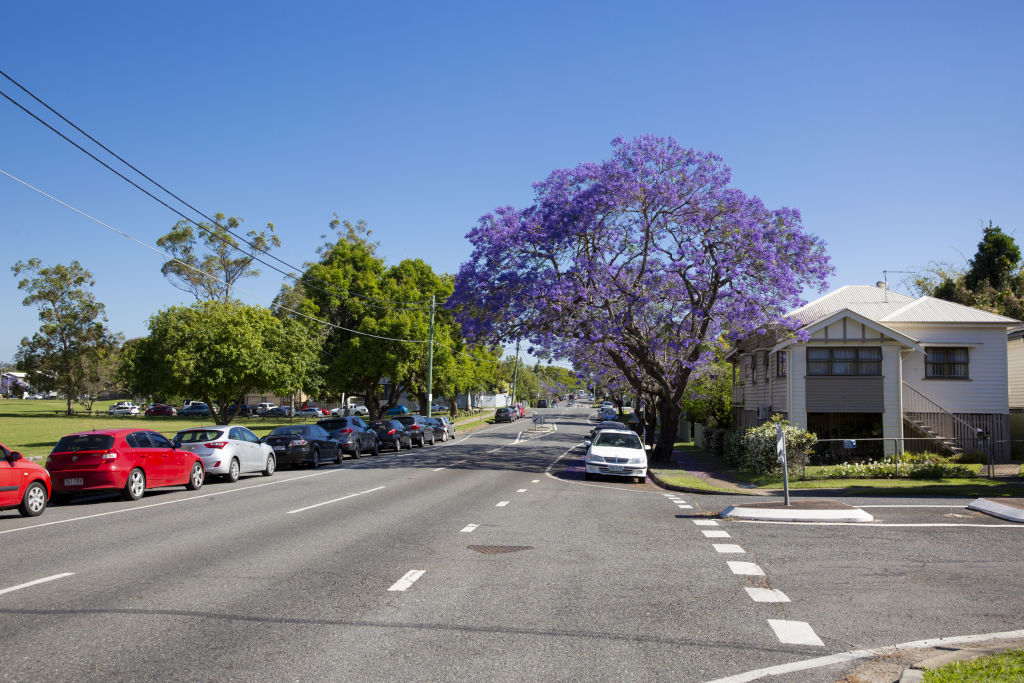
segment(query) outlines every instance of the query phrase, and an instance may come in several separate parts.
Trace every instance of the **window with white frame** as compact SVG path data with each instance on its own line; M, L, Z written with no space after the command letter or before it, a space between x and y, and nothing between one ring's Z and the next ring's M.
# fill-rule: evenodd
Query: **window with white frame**
M926 348L925 377L929 379L969 379L969 352L967 347L951 347L949 348Z

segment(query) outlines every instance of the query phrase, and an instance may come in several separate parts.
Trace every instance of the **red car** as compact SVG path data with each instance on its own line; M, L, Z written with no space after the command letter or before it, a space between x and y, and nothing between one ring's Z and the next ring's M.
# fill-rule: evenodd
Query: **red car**
M201 458L189 451L175 447L167 438L151 430L127 429L110 429L78 433L63 437L56 445L45 462L52 478L54 502L65 502L76 494L99 490L120 490L126 500L137 500L142 497L146 489L167 486L185 485L189 490L197 490L204 484L205 470Z
M176 409L169 405L161 404L153 404L146 409L145 414L147 416L172 416L176 415Z
M23 458L20 452L11 451L0 443L0 510L17 508L22 516L30 517L39 515L44 511L51 492L51 479L46 469L29 460Z

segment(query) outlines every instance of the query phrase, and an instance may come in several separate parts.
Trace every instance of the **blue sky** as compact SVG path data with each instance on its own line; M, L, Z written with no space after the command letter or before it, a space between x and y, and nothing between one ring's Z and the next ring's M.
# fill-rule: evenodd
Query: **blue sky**
M481 215L502 204L525 205L531 200L531 184L556 169L608 157L612 138L648 134L673 136L686 146L717 152L732 167L734 185L774 206L798 207L807 229L825 238L837 272L830 285L875 283L884 270L916 270L935 260L962 264L974 253L983 221L992 220L1019 239L1024 238L1024 49L1019 36L1024 10L1021 2L676 2L356 3L176 2L14 3L5 8L0 30L0 67L81 127L204 212L243 216L249 228L274 222L283 244L277 255L296 266L313 259L332 215L368 221L388 262L422 255L437 271L454 272L470 252L464 236ZM94 274L113 329L134 337L145 333L147 317L165 306L191 301L159 275L160 257L0 175L0 316L0 360L12 359L19 340L38 328L35 310L24 308L9 266L36 255L49 264L77 259ZM5 100L0 100L0 168L149 244L170 229L178 217L96 164ZM268 303L281 286L281 276L266 269L239 294L251 304ZM30 100L5 80L0 88L28 106Z

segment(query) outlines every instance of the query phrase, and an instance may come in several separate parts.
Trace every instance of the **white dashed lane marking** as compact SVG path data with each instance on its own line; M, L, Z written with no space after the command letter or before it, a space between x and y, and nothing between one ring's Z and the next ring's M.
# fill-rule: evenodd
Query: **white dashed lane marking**
M778 603L783 602L790 602L789 598L780 590L765 588L746 586L745 589L749 596L756 602Z
M539 483L540 480L531 480L531 483Z
M74 573L67 572L31 581L0 590L0 595L13 592L22 589L56 580L62 578L74 575Z
M389 592L394 591L403 592L409 588L421 577L425 574L425 570L411 570L388 589Z
M733 553L745 554L745 550L740 546L736 544L719 544L717 543L712 545L718 553L726 554Z
M787 644L824 646L824 644L816 634L807 622L769 619L768 622L781 643Z
M462 533L469 533L475 530L480 525L476 524L468 524L467 526L462 529L461 530Z
M727 564L732 572L737 575L756 576L765 576L764 572L756 563L739 561L727 561Z
M706 519L696 519L692 522L698 526L718 526L718 522L714 520Z
M527 491L528 490L524 488L523 489L519 489L518 488L517 493L523 493Z
M502 501L498 503L497 502L496 507L503 507L508 505L510 501Z
M713 529L709 530L702 530L702 534L707 538L728 538L731 536L727 531L719 529Z

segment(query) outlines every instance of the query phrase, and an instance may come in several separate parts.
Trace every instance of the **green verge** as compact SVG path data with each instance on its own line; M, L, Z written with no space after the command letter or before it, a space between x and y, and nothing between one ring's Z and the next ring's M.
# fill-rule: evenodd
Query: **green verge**
M651 468L651 472L663 482L670 485L691 489L705 491L728 492L734 492L734 490L714 486L684 470L672 469Z
M936 669L924 672L923 681L927 683L959 683L979 681L985 681L989 683L1019 683L1024 680L1024 649L1018 649L975 659L955 662Z

